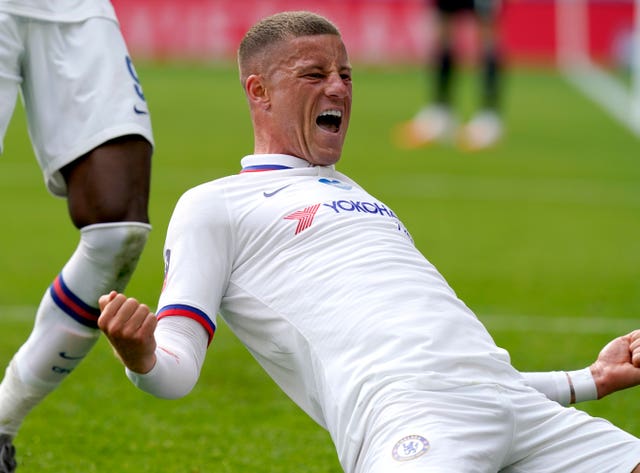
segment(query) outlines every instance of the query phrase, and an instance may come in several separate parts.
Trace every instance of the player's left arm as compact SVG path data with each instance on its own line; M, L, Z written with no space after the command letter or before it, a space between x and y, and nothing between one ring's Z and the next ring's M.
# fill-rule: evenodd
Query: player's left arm
M594 363L589 367L597 388L598 399L617 391L640 385L640 330L636 330L625 335L616 338L610 342L602 349Z
M581 370L573 371L531 372L522 373L527 384L541 392L551 399L565 405L602 398L612 393L635 386L640 385L640 330L635 330L625 335L615 338L602 349L593 364Z

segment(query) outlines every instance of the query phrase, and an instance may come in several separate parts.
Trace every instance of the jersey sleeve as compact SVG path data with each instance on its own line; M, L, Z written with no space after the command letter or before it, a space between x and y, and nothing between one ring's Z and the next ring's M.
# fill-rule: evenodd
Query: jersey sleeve
M216 329L216 316L230 276L234 251L229 215L221 190L211 183L192 189L183 195L176 206L168 227L164 250L165 264L165 279L157 310L158 320L172 316L186 317L197 321L207 333L210 344Z
M542 393L547 397L565 406L579 402L593 400L597 400L597 388L594 380L589 368L585 368L581 370L571 371L525 372L521 373L525 380L526 384Z
M208 342L208 338L197 322L188 318L180 317L168 317L158 322L155 333L157 345L156 354L156 363L150 372L143 374L138 374L126 368L125 372L134 385L143 391L158 397L166 399L176 399L187 395L194 387L198 379L205 356Z
M165 260L165 279L157 310L158 324L155 331L156 347L156 363L149 373L141 374L126 369L127 376L139 389L161 398L174 399L182 397L189 393L197 382L207 349L215 332L215 317L229 279L233 257L233 240L231 236L228 214L220 192L212 184L194 188L182 196L175 208L168 227L164 250Z

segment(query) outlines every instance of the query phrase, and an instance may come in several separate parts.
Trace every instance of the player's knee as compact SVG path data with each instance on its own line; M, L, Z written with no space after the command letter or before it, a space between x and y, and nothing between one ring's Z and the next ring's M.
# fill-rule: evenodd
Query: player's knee
M98 224L114 224L130 222L149 224L148 207L148 197L145 193L129 195L126 199L121 195L119 199L107 198L103 199L98 203L94 201L94 205L88 202L80 205L75 205L76 201L69 200L69 214L74 224L77 228L81 229Z
M87 226L81 229L81 250L92 261L98 271L110 274L115 279L109 288L118 291L123 290L130 278L135 268L146 243L151 227L148 223L137 222L120 222L116 223L96 224Z
M132 190L126 195L122 195L117 198L109 196L102 201L100 205L94 208L94 214L90 217L93 221L89 223L112 223L132 221L135 222L149 223L148 210L148 193L143 191Z

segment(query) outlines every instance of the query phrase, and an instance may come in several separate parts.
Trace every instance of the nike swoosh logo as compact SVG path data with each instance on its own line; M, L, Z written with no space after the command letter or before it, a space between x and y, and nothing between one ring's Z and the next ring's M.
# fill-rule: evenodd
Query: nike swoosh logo
M62 358L68 360L79 360L83 358L85 357L83 356L71 356L66 354L68 353L64 352L60 352L59 355Z
M148 111L145 110L140 108L139 109L137 105L134 105L133 108L134 112L137 114L141 115L148 114Z
M263 192L264 197L268 198L273 196L279 192L292 185L293 184L289 184L270 192Z

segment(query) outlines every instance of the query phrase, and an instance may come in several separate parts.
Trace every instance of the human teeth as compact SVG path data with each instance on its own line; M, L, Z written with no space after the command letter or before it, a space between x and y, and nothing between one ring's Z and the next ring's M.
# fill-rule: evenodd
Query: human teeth
M335 133L339 131L341 125L342 119L342 111L334 109L332 110L326 110L320 113L316 119L316 124L321 128L328 132Z
M328 110L326 111L321 113L320 116L331 116L341 118L342 116L342 112L338 110Z

